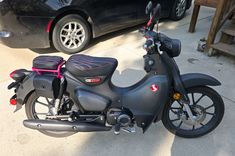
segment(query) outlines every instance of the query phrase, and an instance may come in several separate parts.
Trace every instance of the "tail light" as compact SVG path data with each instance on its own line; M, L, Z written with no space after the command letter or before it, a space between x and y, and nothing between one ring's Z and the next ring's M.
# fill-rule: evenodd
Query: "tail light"
M16 95L14 95L10 100L10 104L14 106L17 105Z
M10 76L13 80L14 74L15 74L17 70L14 71L10 73Z
M11 99L10 102L11 105L15 106L17 104L17 100L15 99Z

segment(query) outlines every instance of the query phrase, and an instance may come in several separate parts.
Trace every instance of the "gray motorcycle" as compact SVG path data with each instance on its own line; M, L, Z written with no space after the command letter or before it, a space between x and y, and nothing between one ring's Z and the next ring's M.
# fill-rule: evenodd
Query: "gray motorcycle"
M153 122L155 123L161 120L166 128L171 132L179 136L187 138L195 138L207 134L216 128L222 120L224 112L224 104L220 95L213 89L208 86L222 85L219 81L212 77L207 75L195 73L185 74L181 75L174 58L180 55L181 49L181 42L176 39L172 39L163 34L158 31L158 23L161 11L161 5L153 6L151 1L146 8L146 13L151 15L148 24L141 31L146 39L144 46L147 54L144 56L146 76L137 83L132 86L125 88L121 88L116 86L111 82L111 78L118 64L117 60L113 58L109 58L93 57L79 54L71 56L66 62L62 57L52 56L42 56L36 57L33 61L33 67L32 71L22 69L14 71L10 75L14 82L9 85L8 89L15 88L15 95L10 99L10 103L16 106L17 111L24 105L28 119L23 122L24 126L31 129L37 130L47 135L55 137L65 137L80 132L108 131L113 130L115 134L119 134L121 130L130 133L135 132L135 127L141 127L145 133ZM157 31L153 30L157 24Z

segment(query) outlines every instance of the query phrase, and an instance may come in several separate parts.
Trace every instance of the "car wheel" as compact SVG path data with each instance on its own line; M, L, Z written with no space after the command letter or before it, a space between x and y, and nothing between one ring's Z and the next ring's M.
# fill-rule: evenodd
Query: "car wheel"
M171 19L175 20L179 20L183 18L185 15L185 13L187 9L187 0L175 0L175 1L171 14Z
M69 54L73 54L79 52L85 48L88 44L91 38L91 31L89 25L81 16L77 15L68 15L64 17L57 22L53 30L52 39L53 44L55 48L59 51Z

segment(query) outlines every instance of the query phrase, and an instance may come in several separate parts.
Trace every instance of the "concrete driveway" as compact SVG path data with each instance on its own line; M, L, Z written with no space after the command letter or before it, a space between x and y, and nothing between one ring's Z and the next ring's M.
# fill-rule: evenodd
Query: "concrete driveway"
M222 56L209 58L204 54L196 51L197 42L201 38L207 36L211 21L211 15L213 15L213 10L204 8L201 13L197 27L197 32L193 34L187 33L190 19L190 14L188 13L187 17L179 22L165 21L161 22L161 31L173 38L178 38L182 40L183 47L181 56L176 59L182 73L193 72L199 72L211 75L219 79L223 85L215 88L223 97L226 107L225 115L223 121L217 129L208 135L195 139L185 139L176 137L167 131L161 123L154 125L143 135L140 129L134 134L127 134L123 132L120 136L115 136L112 132L102 133L80 133L68 138L52 138L45 136L38 132L23 127L22 122L26 117L23 109L16 113L13 113L14 107L10 106L8 102L13 93L5 88L11 81L8 76L10 72L17 68L25 68L30 69L32 65L32 59L40 54L27 49L13 49L0 45L0 112L0 155L35 156L43 156L47 155L54 156L66 156L70 155L75 156L92 156L96 155L101 156L107 155L117 156L121 155L136 156L166 156L170 155L175 156L197 156L201 155L212 156L232 156L235 152L235 126L234 122L235 116L235 85L234 81L235 69L235 63L234 59ZM127 86L134 84L144 76L142 56L146 53L141 48L144 41L143 37L135 30L129 29L129 31L123 31L102 37L94 41L93 46L82 53L97 56L106 56L118 58L119 64L118 68L113 78L114 85ZM51 55L59 55L67 58L70 56L60 53L49 53ZM48 54L48 51L40 52Z

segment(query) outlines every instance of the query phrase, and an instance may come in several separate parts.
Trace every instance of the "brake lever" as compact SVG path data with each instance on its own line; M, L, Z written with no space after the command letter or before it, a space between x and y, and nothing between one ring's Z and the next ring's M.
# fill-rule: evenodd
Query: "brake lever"
M160 46L161 48L161 43L160 42L156 42L155 45L157 45L157 49L160 55L164 54L163 53L163 51L161 51Z

